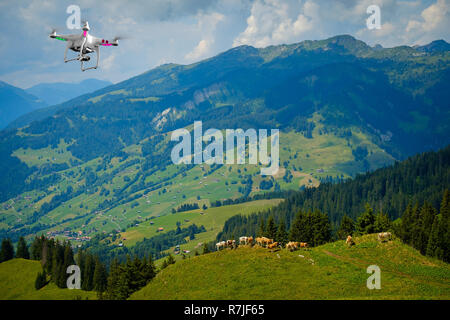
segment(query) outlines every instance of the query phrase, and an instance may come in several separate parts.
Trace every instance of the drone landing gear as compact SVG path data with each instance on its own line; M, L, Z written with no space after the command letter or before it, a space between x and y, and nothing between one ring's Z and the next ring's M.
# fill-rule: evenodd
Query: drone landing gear
M78 60L80 58L78 57L70 59L67 59L67 54L68 50L72 45L71 41L70 43L69 41L68 43L65 50L64 57L64 62L66 63L72 61Z
M98 68L99 60L99 47L96 47L95 50L97 58L96 61L96 65L92 67L84 68L84 62L90 60L90 58L89 56L85 56L81 55L80 59L81 65L81 69L83 72L87 70L96 69Z
M77 57L69 59L67 59L67 55L68 49L72 47L72 43L68 42L64 55L64 61L65 63L73 61L80 61L81 65L81 71L85 72L84 71L93 69L97 69L99 64L99 48L98 46L94 49L96 53L97 58L96 61L96 65L92 67L84 68L84 62L86 62L90 61L90 57L89 55L80 53ZM83 52L83 47L81 47L79 52Z

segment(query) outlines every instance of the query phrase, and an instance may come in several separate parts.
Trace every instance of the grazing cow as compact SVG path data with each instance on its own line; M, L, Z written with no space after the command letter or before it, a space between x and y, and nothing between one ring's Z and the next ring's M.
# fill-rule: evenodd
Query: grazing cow
M297 249L299 245L299 242L291 242L293 241L289 242L286 245L286 249L291 250L289 251L293 251Z
M217 252L218 251L221 249L225 248L226 244L226 242L224 241L223 241L216 243Z
M278 246L278 242L274 242L270 244L267 246L268 249L272 249L277 247Z
M392 236L393 235L389 232L383 232L378 234L378 241L382 242L389 241L391 240Z
M355 241L354 243L352 236L350 235L349 234L346 240L346 244L350 247L354 245L355 245Z
M245 246L248 242L248 237L244 236L243 236L239 238L239 244L244 244Z
M262 237L262 242L264 246L268 246L268 245L273 243L274 242L273 239L265 238L267 237Z
M292 249L291 242L287 242L289 243L286 243L285 247L287 247L285 248L291 251L294 251Z
M226 243L226 247L230 248L232 249L236 247L236 241L234 240L227 240Z
M307 248L308 246L309 245L305 242L300 242L300 248Z
M258 237L255 239L256 243L257 244L261 246L263 246L263 237Z
M249 236L247 241L249 245L252 245L254 239L252 239L254 238L250 236L250 238Z

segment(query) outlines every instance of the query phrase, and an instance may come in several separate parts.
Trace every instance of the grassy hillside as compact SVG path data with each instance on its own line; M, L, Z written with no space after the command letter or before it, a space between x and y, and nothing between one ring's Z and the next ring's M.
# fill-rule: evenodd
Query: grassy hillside
M450 299L450 268L448 264L422 256L415 250L401 243L398 239L385 243L378 243L374 234L355 238L356 245L348 249L343 240L310 249L291 252L284 250L274 252L260 248L239 248L235 250L225 250L180 261L166 268L146 287L132 295L130 299ZM375 264L381 268L381 290L369 290L366 286L367 279L370 275L366 273L367 267Z
M37 275L42 269L39 261L19 259L14 259L1 263L0 264L0 300L62 300L85 299L96 299L96 293L79 290L60 289L51 283L39 290L35 290L34 283Z

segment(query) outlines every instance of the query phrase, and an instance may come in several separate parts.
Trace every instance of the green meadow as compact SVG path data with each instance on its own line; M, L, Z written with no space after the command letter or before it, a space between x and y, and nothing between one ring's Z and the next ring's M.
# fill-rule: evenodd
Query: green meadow
M20 259L13 259L0 264L0 300L77 300L96 299L97 297L96 293L79 290L61 289L51 282L39 290L35 289L34 284L38 273L43 270L39 261Z

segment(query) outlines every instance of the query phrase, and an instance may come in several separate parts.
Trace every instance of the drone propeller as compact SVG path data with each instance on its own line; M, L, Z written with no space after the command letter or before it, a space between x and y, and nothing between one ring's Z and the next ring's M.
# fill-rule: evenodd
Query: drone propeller
M50 27L46 27L46 30L50 31L51 34L56 33L60 31L60 28L57 28L49 26Z
M130 38L131 37L120 35L115 37L114 36L113 41L122 40L126 40Z
M51 31L49 36L52 38L56 38L57 36L58 28L49 27L47 28L46 29Z

